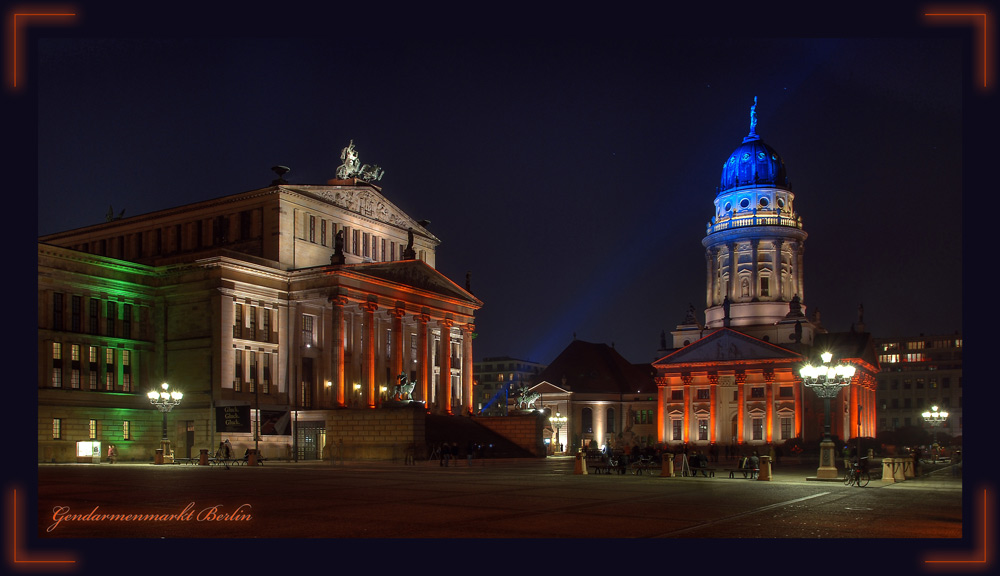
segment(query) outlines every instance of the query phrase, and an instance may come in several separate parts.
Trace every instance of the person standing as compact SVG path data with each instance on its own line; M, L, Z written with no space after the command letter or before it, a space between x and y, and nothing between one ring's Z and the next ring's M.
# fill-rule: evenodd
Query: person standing
M110 444L108 450L108 461L112 464L116 463L118 454L116 445Z

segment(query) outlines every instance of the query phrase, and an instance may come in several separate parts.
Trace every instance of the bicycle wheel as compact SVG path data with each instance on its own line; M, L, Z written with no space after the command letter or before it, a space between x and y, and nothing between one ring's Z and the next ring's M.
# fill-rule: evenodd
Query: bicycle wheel
M863 471L859 475L857 482L858 486L862 487L867 486L870 480L869 472Z
M845 473L844 482L845 486L849 486L853 484L853 473L849 468Z

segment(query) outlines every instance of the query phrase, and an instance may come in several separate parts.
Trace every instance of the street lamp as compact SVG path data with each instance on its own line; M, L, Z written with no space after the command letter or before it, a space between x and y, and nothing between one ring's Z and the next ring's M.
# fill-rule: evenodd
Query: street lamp
M559 446L560 432L561 427L567 422L567 418L562 416L557 411L555 416L550 417L550 422L555 426L556 430L556 445Z
M822 366L814 366L808 363L800 369L800 375L805 386L813 389L824 402L824 437L820 445L820 461L817 473L817 478L826 479L833 479L838 477L834 456L834 446L830 433L830 403L832 398L836 397L842 388L850 383L856 370L853 366L846 364L831 365L832 353L826 352L821 355L823 362Z
M162 391L158 392L153 389L146 394L152 404L162 413L162 432L161 447L164 457L171 453L167 430L167 414L176 406L180 404L183 394L177 390L170 392L168 383L161 384Z
M947 420L949 414L945 411L939 411L939 407L935 405L931 407L931 411L926 411L921 414L925 421L934 429L933 438L933 443L937 444L937 435L936 428ZM935 462L936 460L936 451L935 453Z

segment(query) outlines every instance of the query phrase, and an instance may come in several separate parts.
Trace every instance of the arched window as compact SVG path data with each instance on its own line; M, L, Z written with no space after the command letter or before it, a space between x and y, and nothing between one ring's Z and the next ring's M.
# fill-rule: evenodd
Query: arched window
M582 433L593 433L593 414L592 409L588 407L583 409L581 417L582 427Z
M615 412L614 408L609 407L606 411L607 432L612 433L617 433L616 426Z

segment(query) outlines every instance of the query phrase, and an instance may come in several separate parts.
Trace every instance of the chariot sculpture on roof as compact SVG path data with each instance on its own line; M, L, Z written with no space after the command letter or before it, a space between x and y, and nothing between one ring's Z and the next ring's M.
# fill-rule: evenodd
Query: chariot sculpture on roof
M369 182L380 180L385 171L376 165L361 164L359 158L358 154L354 147L353 140L351 140L348 146L342 149L340 157L343 162L337 169L336 174L338 179L347 179L356 177Z

